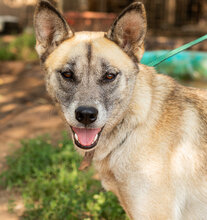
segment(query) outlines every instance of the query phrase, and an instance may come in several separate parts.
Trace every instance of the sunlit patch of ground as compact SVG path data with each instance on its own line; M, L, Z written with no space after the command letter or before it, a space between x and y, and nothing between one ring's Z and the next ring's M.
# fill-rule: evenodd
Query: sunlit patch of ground
M64 125L47 95L45 90L44 81L44 76L40 68L39 63L9 62L0 62L0 137L0 173L5 167L5 157L15 151L20 146L18 142L22 139L29 138L48 133L52 136L54 140L59 138L61 135L61 131L64 130ZM17 220L22 213L24 208L23 203L18 194L5 191L0 189L0 219L9 220ZM10 212L14 207L13 213ZM13 202L15 199L15 205Z

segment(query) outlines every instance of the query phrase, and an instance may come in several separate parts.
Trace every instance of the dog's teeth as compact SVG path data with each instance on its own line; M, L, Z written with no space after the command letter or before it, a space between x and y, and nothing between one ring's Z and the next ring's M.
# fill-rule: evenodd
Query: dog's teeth
M98 133L95 137L94 142L98 139Z
M78 138L78 136L75 132L75 138L78 142L79 141Z
M97 134L94 139L94 140L92 144L94 144L98 138L98 134Z

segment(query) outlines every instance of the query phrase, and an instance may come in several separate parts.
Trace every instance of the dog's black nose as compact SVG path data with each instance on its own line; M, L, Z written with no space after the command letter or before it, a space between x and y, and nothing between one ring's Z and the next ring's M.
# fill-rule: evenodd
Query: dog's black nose
M98 110L95 108L93 107L82 106L78 107L75 111L76 118L77 120L85 125L88 125L96 121L98 113Z

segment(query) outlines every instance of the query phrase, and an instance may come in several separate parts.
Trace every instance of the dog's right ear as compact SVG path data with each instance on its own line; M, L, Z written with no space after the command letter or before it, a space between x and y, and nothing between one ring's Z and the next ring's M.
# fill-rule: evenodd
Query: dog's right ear
M49 2L44 0L39 2L36 8L34 16L34 24L36 36L36 50L40 57L43 62L49 54L62 42L67 39L72 37L73 36L73 32L71 30L69 26L63 17Z

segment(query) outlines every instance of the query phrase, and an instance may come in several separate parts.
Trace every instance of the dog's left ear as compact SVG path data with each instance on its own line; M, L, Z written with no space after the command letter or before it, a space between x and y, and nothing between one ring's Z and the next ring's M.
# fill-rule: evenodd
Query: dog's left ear
M117 18L114 22L107 34L107 38L117 43L129 56L136 56L139 62L144 52L144 39L146 34L147 24L146 14L144 6L141 2L135 2L128 6Z

